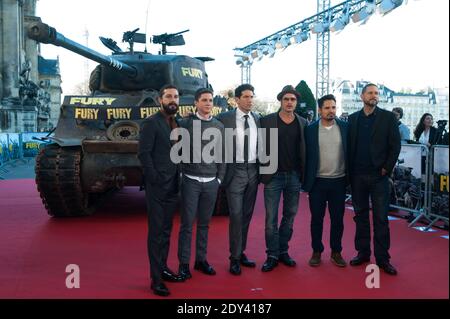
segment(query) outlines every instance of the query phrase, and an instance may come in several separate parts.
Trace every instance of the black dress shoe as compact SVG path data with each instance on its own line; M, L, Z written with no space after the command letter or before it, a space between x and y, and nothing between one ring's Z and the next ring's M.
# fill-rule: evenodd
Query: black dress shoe
M185 278L182 276L176 274L172 271L169 269L164 269L161 276L164 281L173 282L181 282L185 281Z
M386 273L390 275L397 275L398 272L397 271L393 265L392 265L388 262L383 262L379 263L377 262L378 267L384 271Z
M180 264L179 267L179 276L180 276L185 280L192 278L191 272L190 272L189 268L189 264Z
M246 255L244 254L242 254L240 260L240 262L242 266L252 268L256 267L256 263L253 261L248 259Z
M241 273L241 269L240 265L239 260L231 260L230 264L230 268L229 270L231 274L236 275L240 275Z
M361 255L358 254L358 255L351 260L350 263L351 266L358 266L368 262L370 262L370 257Z
M151 290L153 290L154 294L160 296L165 296L163 297L170 295L170 293L168 289L165 285L165 284L161 282L162 283L155 284L157 283L152 283L151 286Z
M296 266L296 262L290 257L288 253L284 253L279 255L279 259L278 260L283 263L283 264L287 266L292 267Z
M194 269L198 270L208 275L215 275L216 273L216 271L210 266L206 260L204 261L196 261L194 267Z
M273 270L277 265L278 267L278 260L272 257L268 257L264 264L263 265L261 270L264 272L268 272Z

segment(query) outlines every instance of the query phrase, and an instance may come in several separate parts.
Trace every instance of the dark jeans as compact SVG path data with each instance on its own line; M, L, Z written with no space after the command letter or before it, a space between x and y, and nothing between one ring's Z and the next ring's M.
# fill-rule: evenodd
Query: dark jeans
M161 185L153 185L146 181L146 195L148 218L148 226L147 247L150 266L150 275L153 282L157 284L161 281L161 273L167 266L167 261L169 252L170 238L173 222L173 218L178 202L178 183L175 177Z
M390 199L388 176L382 176L379 174L359 174L353 176L351 181L352 195L352 200L355 212L354 220L356 224L355 247L359 254L367 257L371 255L371 236L369 216L369 198L371 199L372 205L372 213L374 232L374 253L377 262L384 262L389 261L390 257L388 251L390 247L390 235L388 219L389 197Z
M196 244L196 261L206 261L209 225L214 210L219 186L217 178L210 182L203 183L187 177L183 175L181 190L182 198L181 221L178 244L178 256L180 264L189 264L191 253L192 230L195 219L197 219Z
M299 173L295 172L277 172L272 178L270 182L264 187L264 199L266 212L265 225L265 230L266 252L269 257L277 258L280 254L288 252L288 245L293 233L293 225L294 219L297 213L299 201L299 194L301 185ZM283 194L283 207L281 223L278 228L278 212L281 194Z
M342 246L341 244L344 227L343 220L345 208L346 186L346 181L345 177L340 178L316 178L314 185L309 194L309 202L311 214L311 225L312 247L314 252L324 252L324 246L322 242L323 224L327 202L331 220L330 243L330 247L333 252L342 252Z

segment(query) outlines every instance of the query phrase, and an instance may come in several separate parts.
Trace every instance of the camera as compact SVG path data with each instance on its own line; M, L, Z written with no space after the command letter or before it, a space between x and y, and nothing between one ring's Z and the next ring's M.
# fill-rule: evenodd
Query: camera
M437 122L438 128L445 128L445 127L447 124L447 120L438 120Z

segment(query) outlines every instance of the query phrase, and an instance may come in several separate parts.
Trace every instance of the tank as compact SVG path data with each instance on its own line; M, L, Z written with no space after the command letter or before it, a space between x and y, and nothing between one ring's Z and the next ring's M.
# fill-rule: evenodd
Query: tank
M59 119L52 135L46 138L47 143L37 155L35 168L37 188L49 215L57 217L76 216L84 216L92 214L108 193L126 186L141 186L143 179L142 170L137 155L140 124L145 118L160 110L157 100L159 89L164 85L170 83L178 86L180 94L180 107L178 116L183 116L194 111L194 93L198 88L211 87L205 69L205 62L214 60L206 57L195 58L183 55L167 54L167 46L184 45L184 40L182 34L188 30L173 34L165 34L153 36L152 42L163 46L159 54L134 51L134 43L145 43L146 34L137 33L138 29L124 33L123 41L129 43L129 51L122 51L113 40L100 37L101 42L112 50L112 54L107 56L79 44L67 38L39 20L28 27L28 37L38 42L59 46L99 63L91 74L89 86L91 91L90 96L65 96L61 106ZM226 99L215 96L213 113L217 114L228 109Z

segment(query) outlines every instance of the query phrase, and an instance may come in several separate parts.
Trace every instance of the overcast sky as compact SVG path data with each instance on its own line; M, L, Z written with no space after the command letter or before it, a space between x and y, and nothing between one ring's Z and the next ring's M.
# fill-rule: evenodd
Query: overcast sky
M89 47L109 56L110 52L98 39L100 35L115 39L122 48L126 49L125 43L121 43L122 33L139 27L141 32L147 31L147 36L190 29L185 35L187 45L182 47L170 47L171 51L192 56L211 56L217 60L206 64L210 80L216 92L240 83L240 69L235 63L234 48L245 46L302 20L316 13L317 0L189 0L80 0L76 1L38 0L37 15L70 39L85 44L87 39L83 35L87 29L89 33ZM449 0L411 0L385 16L376 14L364 25L350 24L339 34L332 33L330 44L330 79L341 78L354 81L361 79L383 84L395 90L409 87L416 91L427 86L448 88L449 76ZM315 93L316 36L312 35L311 39L299 45L291 46L284 51L277 52L273 59L265 58L253 64L252 71L252 82L260 99L272 100L285 84L295 84L304 79ZM63 49L42 44L42 53L47 59L59 56L64 94L69 94L75 85L83 81L85 59ZM157 54L158 46L148 45L150 52ZM88 68L93 69L97 63L91 62ZM344 2L331 0L332 5ZM136 45L138 50L144 48Z

